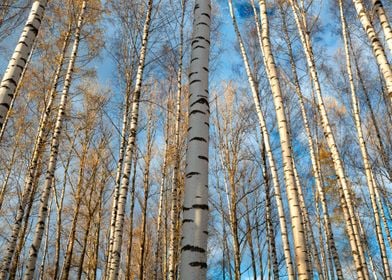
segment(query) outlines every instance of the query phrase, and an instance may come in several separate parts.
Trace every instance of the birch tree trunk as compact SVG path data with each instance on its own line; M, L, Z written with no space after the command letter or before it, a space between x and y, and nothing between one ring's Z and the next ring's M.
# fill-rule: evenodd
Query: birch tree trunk
M371 43L372 49L378 65L385 81L387 88L387 93L392 101L392 72L391 67L386 56L384 49L379 39L369 18L365 7L362 0L352 0L359 18L364 30L368 37L369 42ZM388 35L389 39L388 45L390 41L392 46L392 36L390 31L386 34L386 40ZM376 10L379 15L380 12L380 7L376 5L377 9ZM383 23L380 18L381 23L383 27L386 25L384 21ZM376 1L380 3L380 1ZM388 23L388 21L385 22Z
M317 164L316 155L314 149L314 145L312 136L306 111L301 88L295 63L294 56L290 39L287 27L287 19L282 7L280 6L280 10L283 21L283 30L285 35L285 39L287 46L289 54L289 58L295 87L295 91L298 97L303 122L308 142L308 146L311 159L312 169L316 187L320 200L323 212L323 217L325 228L327 240L327 245L332 255L335 266L337 277L339 280L343 279L343 275L338 253L336 247L331 224L329 216L327 202L324 191L320 171Z
M170 237L169 250L169 274L168 276L169 280L172 280L176 279L176 267L177 269L176 260L176 255L178 250L177 246L176 233L177 218L179 210L178 211L177 207L179 180L180 156L180 130L181 108L182 84L183 51L184 31L184 23L186 4L186 0L181 0L182 8L181 18L180 25L180 41L178 59L177 82L176 110L175 138L174 165L172 178L171 205L170 215L171 219Z
M134 219L135 197L136 175L138 157L136 152L134 159L133 168L133 173L131 185L130 196L130 204L129 225L129 234L130 234L128 242L127 255L126 277L126 279L131 279L131 268L132 260L133 238L133 229Z
M260 0L259 3L261 19L261 46L264 58L265 67L273 96L277 120L281 146L284 170L284 175L286 186L293 232L293 236L297 270L299 279L309 279L310 275L310 269L306 252L306 243L304 231L304 226L302 222L301 211L299 205L298 191L295 184L292 161L292 152L290 142L290 138L284 108L282 96L278 76L270 43L269 33L269 29L266 4L264 0Z
M47 217L47 223L45 233L45 242L43 256L41 262L39 277L40 280L42 280L46 277L44 277L45 271L45 265L48 252L49 240L49 233L50 219L52 208L53 199L51 202L49 206L49 209Z
M75 33L75 37L73 46L64 84L59 108L57 116L51 145L49 162L45 181L40 200L38 219L32 244L30 248L28 261L24 278L24 280L29 280L33 279L36 266L36 263L40 247L45 224L45 218L48 210L47 208L48 200L52 187L52 182L56 168L58 155L60 138L65 111L69 90L71 83L74 66L77 55L80 39L81 30L84 19L84 15L88 1L83 1L81 11L79 15L77 27Z
M189 78L189 109L188 140L186 158L185 184L184 197L182 226L181 263L180 274L190 280L206 279L207 265L208 214L208 166L209 120L209 106L208 75L210 43L211 7L210 0L197 0L195 1L191 58Z
M31 52L41 24L46 6L48 1L44 0L39 1L34 1L28 18L17 45L9 63L0 85L0 128L2 128L5 119L14 95L15 94L15 90L20 80L23 71L26 66L28 58Z
M4 202L9 184L8 183L12 173L14 165L18 158L17 151L18 153L19 143L23 141L24 127L23 125L18 125L19 128L16 133L13 137L14 139L14 143L11 156L9 162L6 167L7 171L5 178L3 178L2 186L0 192L0 209L1 211Z
M57 197L57 193L58 192L54 191L54 197L56 205L57 216L56 223L56 238L54 266L55 266L54 271L53 277L54 279L55 280L57 279L60 262L61 239L62 227L62 212L64 203L65 191L67 183L67 177L74 148L74 146L76 138L74 138L74 140L72 144L69 152L69 156L67 158L66 163L64 167L64 174L62 188L61 190L61 194L59 198Z
M381 0L372 0L373 8L373 9L377 14L379 18L380 25L381 25L383 30L386 42L391 54L392 54L392 31L391 26L388 20L383 4Z
M247 232L246 235L247 243L248 243L251 256L251 263L253 278L255 280L257 280L256 255L253 240L253 226L251 223L251 219L250 214L251 210L249 208L248 202L248 198L245 193L245 202L246 218L245 216L246 222L246 228Z
M240 135L231 124L231 122L235 115L233 109L233 99L234 91L229 92L231 93L225 95L225 98L231 100L224 102L224 108L225 112L223 117L223 125L221 126L219 115L221 115L218 104L218 99L216 99L216 123L219 142L219 156L222 169L225 172L223 176L228 212L228 222L231 233L232 241L234 265L233 269L234 271L234 280L240 280L241 274L241 254L239 230L238 207L238 188L236 182L236 176L238 172L239 156L239 152Z
M388 223L386 217L383 204L381 198L378 188L378 187L374 178L374 173L373 176L373 181L375 184L375 193L378 205L383 223L386 236L389 244L389 247L392 251L392 240Z
M8 111L3 121L3 125L1 126L0 133L0 142L2 141L5 131L9 119L10 119L15 100L17 99L20 93L21 86L23 85L23 81L27 70L30 63L36 46L36 42L35 42L32 47L31 51L29 55L24 68L19 79L19 81L9 106ZM1 204L0 207L1 209Z
M34 179L33 183L33 187L30 194L29 202L27 205L23 219L21 231L19 233L18 241L16 247L13 260L10 267L9 274L9 278L13 280L16 276L16 274L19 264L19 259L25 244L25 238L26 234L29 229L30 218L31 212L33 208L33 202L37 191L39 176L40 178L43 163L40 159L37 166L37 172Z
M9 271L13 256L14 256L18 239L22 225L22 221L26 211L26 206L32 203L32 196L34 185L34 180L38 168L38 164L42 154L42 151L45 140L45 136L47 132L47 128L49 117L52 107L53 101L56 95L57 85L60 77L60 73L64 63L65 54L68 47L70 35L70 25L65 36L59 60L54 77L45 110L42 117L41 117L37 135L34 146L33 154L29 164L28 172L26 176L21 202L19 205L17 213L10 238L7 245L7 251L2 260L2 266L0 274L0 279L6 279Z
M131 88L130 82L127 81L126 91L125 96L125 104L123 112L122 128L121 133L121 140L119 153L119 157L117 165L116 175L115 182L115 188L113 197L113 201L111 215L109 237L109 241L108 258L105 264L105 277L107 277L108 270L107 267L109 263L110 265L111 260L113 245L114 232L115 228L115 224L117 213L119 193L123 169L123 165L125 149L127 145L127 137L128 119L130 103L130 94Z
M150 169L152 146L153 142L152 141L152 135L154 134L152 121L151 114L151 105L148 112L147 137L146 141L147 149L145 159L145 168L143 176L143 185L144 193L143 204L141 205L142 211L142 227L141 231L140 254L140 258L139 275L138 280L144 280L145 276L146 276L145 271L145 260L147 240L146 241L147 229L147 213L148 201L150 193Z
M270 186L267 166L266 159L265 144L261 144L262 149L261 153L262 153L263 175L265 187L265 211L266 227L267 233L268 251L272 260L272 264L273 270L274 280L279 280L279 269L278 265L276 248L275 241L275 235L274 226L272 222L271 207L271 203Z
M69 276L73 254L73 250L75 241L77 225L79 217L82 200L85 194L82 190L84 185L84 177L85 163L88 150L87 141L83 145L82 152L80 160L80 165L78 175L78 180L75 199L75 203L72 221L64 258L64 262L60 277L61 280L68 280ZM86 131L85 140L86 141L88 136Z
M91 227L90 227L92 219L91 215L88 219L86 226L85 234L84 235L82 249L81 254L78 265L77 266L78 270L77 274L77 278L75 278L79 280L82 279L83 269L84 259L86 254L87 246L90 230Z
M82 244L82 248L77 266L78 270L76 279L80 280L84 271L83 269L84 261L87 249L89 237L89 235L91 228L91 222L93 221L96 208L92 206L92 200L94 193L95 186L97 185L96 178L99 166L95 165L93 169L92 177L90 182L87 182L87 184L90 188L90 193L88 194L87 213L88 214L86 227Z
M155 260L156 264L154 274L155 272L154 279L158 280L159 268L162 263L162 255L161 248L163 247L161 242L162 234L162 227L163 209L164 195L167 191L166 181L167 171L167 167L169 152L169 128L170 128L169 124L170 118L169 119L170 113L169 99L168 97L166 108L166 113L165 136L164 158L162 166L162 176L160 184L159 197L158 211L157 224L157 243L155 255ZM163 274L163 268L162 270L162 279L165 279L167 276Z
M229 7L231 16L232 16L234 28L236 32L237 39L239 43L242 57L245 67L256 110L264 144L271 172L272 182L274 189L275 197L278 210L279 220L281 230L281 234L288 277L291 280L295 279L295 275L291 255L289 240L285 215L283 205L277 169L271 147L269 134L259 100L257 87L252 75L249 63L243 41L237 25L235 16L232 8L231 1L229 1ZM260 47L262 47L261 40L261 34L259 26L259 19L257 14L256 8L252 0L253 9L260 42Z
M358 140L363 161L368 188L370 195L375 224L376 235L380 251L381 260L382 260L385 279L391 279L391 277L385 244L382 231L380 217L377 205L375 190L376 186L373 180L373 176L367 149L363 135L362 126L359 109L359 105L356 93L351 65L350 55L348 45L348 37L342 0L339 0L339 6L342 29L346 61L346 67L350 86L352 107L353 107L353 113L357 132Z
M115 226L113 242L113 249L110 256L111 261L109 269L109 280L114 280L118 278L121 255L123 232L123 227L125 211L125 204L126 204L132 160L136 141L136 137L139 113L139 106L145 63L150 26L152 11L153 1L149 0L148 3L147 12L143 30L142 42L134 92L132 104L130 129L125 153L124 164L124 172L120 187L117 213L115 222Z
M102 216L102 212L103 197L103 193L102 191L100 198L98 209L97 222L96 220L95 226L96 230L95 239L94 257L92 265L92 274L91 278L92 280L96 280L97 278L98 266L99 256L100 240L101 226Z
M320 83L318 77L310 38L304 21L300 19L298 15L299 9L298 5L292 0L289 1L292 8L295 20L303 47L310 72L311 78L313 82L317 99L317 105L321 118L321 123L328 146L331 152L335 171L339 180L340 186L342 189L346 203L344 208L342 207L345 218L347 231L354 260L354 263L357 269L358 279L369 279L366 263L364 256L364 251L359 236L358 222L354 214L354 207L352 203L351 190L349 187L340 155L330 124L327 114L322 96Z
M389 156L385 149L383 141L382 141L380 129L376 119L375 113L372 107L369 96L368 90L365 84L362 73L360 70L357 56L354 51L350 40L348 41L353 58L356 71L356 74L362 89L365 96L365 102L369 111L370 115L375 131L378 147L382 162L383 163L389 177L389 180L392 181L392 169L390 163Z
M294 173L298 191L300 205L303 218L304 226L306 230L307 234L307 238L309 245L310 249L309 251L310 255L309 262L310 262L312 255L318 274L318 279L324 279L323 276L323 271L321 267L321 263L313 231L312 225L310 221L310 216L305 203L305 198L302 189L302 185L301 185L297 169L295 163L294 158L293 161Z

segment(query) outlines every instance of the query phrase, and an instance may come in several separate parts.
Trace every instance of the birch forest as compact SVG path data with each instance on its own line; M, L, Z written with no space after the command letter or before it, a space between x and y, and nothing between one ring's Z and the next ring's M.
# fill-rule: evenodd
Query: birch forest
M311 280L392 280L392 0L0 0L0 280L81 280L207 280Z

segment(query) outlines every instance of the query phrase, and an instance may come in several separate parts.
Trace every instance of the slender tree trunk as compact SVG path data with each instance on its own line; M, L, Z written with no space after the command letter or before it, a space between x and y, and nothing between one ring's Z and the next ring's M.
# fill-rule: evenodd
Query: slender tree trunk
M164 248L163 257L164 255L162 269L163 279L167 279L168 273L168 238L169 240L168 231L168 220L169 212L168 197L168 193L166 190L164 198L164 211L165 215L163 233L163 244Z
M131 85L129 81L127 81L127 86L125 96L122 125L121 138L118 163L117 164L116 176L115 181L115 188L113 197L113 201L111 215L110 228L109 237L109 241L108 258L105 264L105 278L109 276L107 274L108 272L108 266L111 261L112 251L113 247L115 224L117 213L119 193L123 169L123 165L125 149L127 145L127 135L128 121L130 102L130 97Z
M40 271L39 275L40 275L39 279L42 280L46 278L44 277L45 271L45 265L48 252L49 242L49 235L50 219L52 208L53 199L51 202L49 206L49 209L47 217L47 223L45 233L45 241L44 250L41 262Z
M62 227L62 213L65 194L65 191L67 183L67 177L72 157L76 138L74 138L74 140L70 148L64 169L63 183L62 186L60 198L57 197L57 194L55 190L54 195L54 197L56 205L57 214L56 227L56 236L55 255L54 264L55 268L54 270L53 279L55 280L57 279L60 262L61 239Z
M224 175L224 182L228 212L228 223L231 231L233 252L234 266L234 279L239 280L241 276L241 254L238 217L237 208L238 203L236 182L235 178L237 171L236 167L238 166L238 155L235 150L230 150L230 141L224 132L231 131L228 123L224 122L222 130L219 118L220 112L219 113L218 99L216 99L216 123L219 141L223 144L219 145L219 149L222 153L219 155L222 168L227 174ZM232 116L230 112L227 119L230 120Z
M246 237L249 247L251 258L251 263L253 278L255 280L257 280L257 276L256 259L256 255L253 240L253 228L251 223L250 210L249 208L247 196L245 196L245 203L246 217L245 215L246 223Z
M261 230L259 226L259 224L257 221L256 225L256 229L255 227L256 232L257 244L257 251L259 262L259 273L260 279L264 279L263 261L263 251L261 245Z
M310 216L305 203L305 198L302 189L302 185L301 185L297 169L293 158L293 163L295 179L296 180L299 197L300 205L306 231L307 231L307 237L310 249L310 256L313 256L314 264L315 264L318 275L318 279L323 279L323 271L322 269L316 242L315 239L311 222L310 221Z
M13 260L10 267L9 278L13 280L16 276L16 273L18 269L19 263L19 259L25 244L25 240L26 234L29 228L30 218L31 213L33 206L33 202L37 191L38 185L38 181L41 174L42 166L43 162L40 159L37 166L37 172L35 175L34 181L32 185L33 187L31 191L29 201L31 201L27 205L23 219L21 231L19 233L18 241L16 247Z
M34 186L34 181L40 160L47 130L49 115L51 111L54 98L55 98L58 81L60 77L60 74L64 61L65 54L69 43L70 33L70 27L65 36L58 65L54 77L53 82L44 113L40 120L39 128L38 131L34 146L33 154L29 164L28 173L25 180L24 189L22 196L22 200L19 206L13 227L11 236L7 245L7 251L2 260L2 266L0 274L0 279L2 280L6 278L16 249L18 238L22 225L23 216L25 215L26 206L32 203L32 194Z
M230 213L230 225L232 233L233 240L234 266L234 280L240 280L241 276L241 253L239 231L238 233L239 226L237 214L237 206L238 202L236 185L234 181L234 174L229 174L230 180L229 178L230 190L230 205L229 209ZM227 165L231 163L226 162Z
M178 250L177 246L176 237L176 228L178 212L177 203L178 198L179 178L180 156L180 130L181 108L182 84L183 50L184 34L184 23L186 4L186 0L181 0L182 5L182 9L180 27L180 36L179 55L177 75L177 85L176 108L175 141L174 161L173 176L172 174L171 209L170 214L171 220L170 236L169 251L169 280L176 280L176 254Z
M88 200L87 205L87 214L88 214L86 227L84 236L83 241L81 244L82 245L82 249L80 255L78 264L76 265L78 269L77 274L77 279L80 280L84 271L83 269L84 261L88 245L90 230L91 232L91 222L93 221L95 213L97 206L92 207L92 199L94 195L95 187L98 184L96 179L99 166L96 165L98 164L94 164L92 174L89 180L86 185L90 187L90 192L87 196ZM102 194L102 190L103 188L101 185L101 190L100 195ZM87 272L87 279L88 277L88 270ZM101 183L102 186L105 183ZM82 197L85 197L84 193Z
M42 0L40 1L34 1L27 21L21 35L12 57L9 63L0 85L0 128L2 127L14 95L17 86L20 80L23 71L26 66L28 58L31 52L41 24L47 3L47 0Z
M33 279L38 255L42 239L43 232L45 224L45 219L47 211L47 205L52 186L52 181L55 172L58 155L60 138L65 111L65 107L67 102L68 94L71 83L74 65L77 55L80 38L81 29L84 18L84 13L86 9L86 1L83 1L82 8L79 17L76 31L75 32L75 38L70 60L68 66L67 72L64 83L62 95L56 121L54 132L52 138L50 157L46 177L41 196L39 210L38 219L32 244L30 248L28 261L25 275L24 276L24 280L29 280Z
M343 4L342 0L339 0L340 20L341 18L343 41L344 39L344 45L346 60L346 66L349 80L354 117L360 149L364 165L366 179L370 195L372 208L375 222L376 235L380 251L380 254L383 265L384 275L385 279L391 279L391 277L387 255L381 225L379 212L378 210L375 192L375 183L373 180L373 176L369 160L367 148L365 142L363 135L362 126L360 117L359 106L356 94L353 75L351 67L350 53L349 52L347 31L344 13L343 8Z
M84 236L82 249L80 258L78 266L77 278L75 278L79 280L82 279L83 269L84 260L86 253L87 245L90 231L90 227L92 219L91 214L90 217L88 219Z
M369 258L370 267L373 275L374 280L378 280L377 272L376 271L374 261L371 253L370 253L368 240L365 232L364 231L363 227L361 222L359 222L359 227L361 236L363 236L364 249L365 249ZM359 217L357 217L359 221L360 221Z
M381 214L381 218L382 218L385 232L389 245L389 247L392 251L392 240L390 231L389 227L385 213L384 208L379 192L378 187L374 178L374 173L373 175L373 180L372 180L375 184L375 193L379 209Z
M327 114L321 92L321 88L316 69L310 37L307 31L304 21L299 18L298 14L299 6L292 0L289 1L292 8L295 20L304 50L311 77L314 85L317 98L317 106L321 116L321 123L328 146L331 152L335 171L339 180L340 186L342 189L346 203L346 207L343 207L349 239L355 265L357 269L358 279L369 279L363 247L360 242L359 235L358 223L354 213L354 209L351 196L352 196L347 180L341 159Z
M82 200L84 196L84 191L82 194L82 190L84 185L84 174L85 164L88 148L87 143L83 143L83 149L80 161L80 165L78 175L78 180L76 193L75 200L76 204L74 210L72 222L69 236L65 253L64 260L63 268L60 275L60 280L68 280L71 266L73 254L73 250L75 241L77 225L79 217ZM88 137L86 134L86 138Z
M95 236L94 251L94 257L92 267L92 274L91 278L92 280L96 280L97 278L98 267L99 257L100 240L101 226L103 207L102 208L103 204L104 196L103 198L105 186L103 183L102 188L100 194L99 201L98 212L96 224L95 226L96 230Z
M275 235L274 226L272 222L271 207L271 199L270 194L269 181L267 167L265 160L265 146L263 152L263 163L264 167L263 170L263 174L265 186L265 214L267 234L268 247L269 249L268 251L270 254L269 258L272 260L272 269L275 280L279 279L279 269L277 259L277 255L275 241Z
M292 154L286 119L281 91L276 68L270 42L269 33L269 27L266 4L264 0L260 0L259 3L261 19L261 38L260 42L264 60L264 62L273 96L277 120L279 124L278 128L280 137L284 170L284 176L286 184L289 207L293 230L293 236L295 251L296 263L298 270L298 275L299 279L309 279L310 267L309 269L308 260L306 252L306 244L304 232L304 227L301 216L301 211L298 202L298 192L296 188L293 171L292 160Z
M147 251L146 245L147 241L146 239L147 231L147 213L148 201L150 193L150 166L151 160L152 138L153 133L152 129L152 121L151 116L149 116L147 132L147 150L145 158L145 168L143 177L144 197L142 208L142 227L141 232L140 253L140 262L138 280L144 280L146 275L145 270L145 259Z
M133 173L131 186L130 197L130 204L129 225L129 234L130 234L128 242L127 255L126 277L126 279L132 279L131 276L132 255L133 237L133 228L135 201L135 188L136 182L137 160L137 154L135 154L134 164L133 169Z
M158 275L159 273L159 268L162 263L162 254L161 250L162 246L161 240L162 236L162 227L163 209L164 195L167 191L166 181L167 171L167 167L169 152L169 127L170 129L169 120L170 122L169 114L170 116L169 108L170 110L169 103L169 99L168 97L166 108L166 113L165 136L164 159L162 167L162 175L160 184L159 197L158 213L157 224L157 243L155 255L155 272L154 279L156 280L160 279ZM166 279L166 275L163 275L163 269L162 271L162 279Z
M271 172L272 181L278 210L279 220L285 260L286 264L287 273L290 280L294 280L295 276L291 254L289 240L285 215L283 205L277 170L271 147L269 134L259 100L257 87L252 75L250 68L243 41L240 34L236 23L234 14L232 10L232 6L229 1L229 6L232 16L235 30L237 30L236 34L239 42L241 53L243 59L255 106L262 136L266 151ZM252 2L253 10L256 11L254 3ZM258 27L258 15L255 19ZM257 16L257 11L253 13ZM261 31L257 33L261 35Z
M6 166L7 172L3 181L0 193L0 209L1 211L8 188L8 183L12 173L14 165L18 158L17 156L17 152L19 149L19 144L23 138L22 138L24 131L24 127L23 125L19 125L19 129L17 131L15 136L14 137L14 147L12 151L11 158L8 166Z
M382 27L387 45L389 48L391 55L392 53L392 31L391 26L389 22L381 0L372 0L373 8L372 6L373 9L377 14L379 18L380 24Z
M217 191L219 199L220 214L221 218L222 234L222 269L223 279L226 279L226 266L228 266L229 278L229 279L233 279L232 277L230 263L231 265L231 257L229 253L228 244L228 240L229 238L226 229L227 222L226 224L227 217L226 219L223 203L222 195L223 191L221 191L220 186L218 181L216 188L217 186Z
M4 119L3 124L1 127L0 132L0 142L2 141L5 131L9 119L10 119L15 100L19 97L21 87L22 87L25 75L32 58L36 44L36 42L35 41L32 47L32 48L20 77L19 80L18 84L16 88L7 113ZM0 207L1 209L1 204Z
M125 211L125 204L126 204L132 160L135 146L139 112L139 106L145 63L151 18L152 13L153 1L149 0L148 3L147 12L143 30L142 42L134 92L132 104L130 129L125 153L124 164L124 173L121 182L118 201L118 208L116 217L112 251L110 255L111 262L109 269L109 280L114 280L118 278L121 255L121 251L123 234L123 226Z
M365 96L365 102L369 111L370 115L375 131L377 141L378 145L378 149L383 163L387 171L390 180L392 181L392 169L390 165L389 155L388 154L385 149L381 136L380 128L379 128L374 111L371 104L368 91L363 78L362 73L360 70L358 61L357 56L354 51L352 47L351 40L348 40L353 59L354 59L354 63L356 70L356 74L357 76L362 89Z
M386 56L384 49L379 39L369 18L365 7L362 0L352 0L363 28L367 35L368 39L371 44L373 52L377 62L386 84L389 97L392 101L392 72L391 67ZM388 44L392 43L392 36L389 28L389 32L385 33ZM380 11L380 6L376 6L376 10L379 15L382 9ZM381 21L381 17L380 19L382 27L386 26L385 22ZM381 1L376 1L379 2L381 5Z
M308 146L311 159L313 176L314 176L317 192L319 196L323 212L323 217L324 221L327 240L327 245L332 254L335 266L337 277L339 280L343 279L343 275L338 253L336 247L331 224L329 216L327 202L324 191L320 173L317 163L313 140L306 111L302 93L294 59L294 56L290 39L287 27L287 22L285 12L284 14L283 9L280 5L280 10L283 21L283 30L285 35L285 39L288 49L291 68L293 76L295 87L295 91L298 96L302 118L303 121L308 142Z
M208 214L208 154L209 132L209 107L208 74L210 43L211 5L210 0L196 0L195 4L194 13L192 46L189 79L189 109L188 140L186 158L185 182L183 212L182 227L181 263L180 274L190 280L202 279L206 279L207 265Z
M323 274L323 277L326 279L335 278L334 274L331 256L330 251L328 246L328 242L325 241L323 232L320 209L319 203L319 199L318 195L317 190L314 190L313 193L314 202L316 215L317 227L319 237L320 255ZM323 245L326 244L327 248Z

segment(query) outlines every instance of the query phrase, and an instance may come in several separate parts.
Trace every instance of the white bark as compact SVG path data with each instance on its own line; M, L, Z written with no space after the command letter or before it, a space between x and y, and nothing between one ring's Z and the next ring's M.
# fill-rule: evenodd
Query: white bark
M20 80L23 71L25 67L39 30L47 3L47 0L43 0L39 1L34 1L28 18L17 45L9 63L0 85L0 128L2 127L14 95L17 86Z
M124 173L121 182L118 201L118 206L115 224L113 243L113 247L110 258L111 260L108 275L108 279L113 280L118 279L119 268L120 264L121 255L125 209L128 191L132 160L136 141L136 136L139 113L139 104L146 56L149 33L152 11L153 1L149 0L146 17L143 30L142 44L140 52L140 55L133 98L131 113L131 117L130 128L124 161Z
M380 24L382 27L387 45L390 51L390 52L392 56L392 31L391 26L389 22L381 0L372 0L373 8L373 9L377 14L379 18Z
M123 117L122 123L121 138L119 154L119 158L118 160L116 173L115 184L115 188L113 196L113 200L111 214L110 226L109 237L109 243L108 254L107 259L105 265L105 278L108 277L108 266L111 262L111 258L112 254L114 233L115 228L115 224L117 213L119 193L122 175L123 169L123 165L125 149L127 144L127 135L128 119L130 103L130 83L127 78L127 83L125 95Z
M304 21L299 18L298 13L299 8L295 1L290 0L290 2L300 37L304 50L311 77L313 82L317 99L317 105L321 118L321 123L328 146L331 153L335 171L337 176L346 202L343 208L350 244L355 264L357 269L358 279L369 279L363 248L360 242L358 224L354 213L354 209L351 196L351 190L348 184L345 173L340 154L336 144L335 138L331 127L322 96L321 87L318 77L310 37L306 27Z
M318 167L314 145L308 119L305 108L304 100L300 84L294 59L293 54L292 46L290 40L286 23L286 16L283 11L282 7L280 7L281 13L283 20L283 26L290 59L291 68L293 76L295 88L295 91L298 96L301 113L304 126L308 142L308 146L311 160L313 176L314 176L317 193L320 199L321 204L323 212L323 217L325 228L327 240L327 245L332 255L335 266L337 277L339 279L343 279L343 275L338 253L336 247L334 239L333 234L332 228L329 216L327 202L324 191L322 182L320 169Z
M382 232L380 215L378 210L375 192L376 185L373 179L373 174L370 163L367 149L363 135L361 118L360 117L359 104L356 93L350 58L347 29L345 19L342 0L339 0L339 6L342 29L346 61L346 67L348 75L350 87L353 112L355 124L357 132L358 140L363 161L368 188L370 194L371 202L375 223L376 236L380 250L380 254L383 265L385 279L391 279L391 277L383 234Z
M186 170L182 228L181 260L180 275L190 280L206 279L207 265L208 212L209 214L208 201L208 160L209 126L209 107L208 74L210 43L211 7L210 0L195 0L194 15L191 60L189 78L189 111L188 140L186 158Z
M310 268L308 262L306 244L301 212L299 205L298 191L295 182L292 161L292 152L290 142L290 138L288 130L288 126L284 110L284 105L277 72L275 64L269 37L269 29L266 4L264 0L259 0L260 13L261 17L261 44L266 69L273 97L277 120L281 146L284 171L284 175L286 186L293 233L297 271L299 279L309 279L310 275Z
M60 138L67 100L70 86L71 86L72 76L75 62L77 55L80 39L81 28L84 20L84 15L87 3L84 0L83 2L76 29L74 42L63 88L61 99L51 143L50 156L47 171L45 182L42 191L39 207L38 219L35 230L33 241L30 248L28 261L24 278L24 280L29 280L33 279L36 266L36 263L41 243L45 225L45 220L48 209L47 205L52 186L54 174L55 173L58 155Z
M45 233L45 241L43 257L42 258L40 267L39 278L41 280L45 279L44 274L45 276L45 268L46 258L48 253L49 241L49 233L50 219L52 208L53 199L51 202L49 206L49 210L47 216L46 228Z
M9 273L10 265L16 249L18 238L24 238L24 236L19 236L22 225L22 221L26 211L26 206L30 207L32 200L32 196L34 192L34 181L36 174L39 161L42 154L43 145L45 142L47 131L47 126L54 99L57 93L57 86L64 61L66 51L68 47L70 34L70 26L65 36L57 68L54 77L52 86L48 98L46 106L40 120L39 126L34 146L32 157L29 164L28 172L25 179L24 188L21 202L19 206L13 227L11 236L7 245L7 252L2 261L2 269L0 273L0 279L5 279L7 274Z
M163 261L161 249L162 249L163 245L161 241L162 235L162 230L163 210L163 204L165 195L167 191L166 181L167 171L167 167L169 152L169 114L170 116L169 107L169 99L168 97L166 108L166 114L165 135L164 158L162 166L162 175L160 183L159 198L158 210L157 225L157 242L155 256L155 260L156 264L154 272L154 279L156 280L160 279L159 276L160 266L162 266L162 261ZM162 271L162 278L166 278L166 275L163 275L163 269Z
M388 61L383 47L368 16L367 12L362 0L352 0L354 4L357 13L364 30L368 37L369 42L371 43L372 49L378 65L385 81L389 97L392 101L392 72L391 67ZM380 9L377 10L380 11Z
M269 134L259 100L257 86L253 78L242 38L237 26L231 3L229 1L229 7L231 15L233 19L234 26L239 44L241 53L244 63L253 98L263 140L271 172L272 182L274 188L275 198L278 210L279 220L281 232L281 236L283 245L286 267L289 280L295 279L295 274L291 254L288 234L285 214L283 205L278 173L270 142ZM261 37L261 33L259 25L259 21L254 3L252 3L256 22L256 27L258 28L260 48L262 46Z
M18 96L19 96L21 87L23 84L24 77L32 58L36 44L36 42L35 42L32 47L31 51L29 55L24 68L19 79L18 85L15 89L13 97L10 103L8 111L3 121L3 125L1 126L0 135L0 142L1 142L4 136L5 131L7 124L8 121L11 116L14 103Z
M177 245L178 243L176 239L177 234L176 229L178 213L177 203L178 205L179 181L180 155L180 130L181 108L182 84L182 75L183 53L183 45L184 37L183 32L184 26L185 12L185 8L186 0L182 0L182 10L180 26L180 32L179 59L179 63L177 73L177 85L176 108L176 113L175 117L176 119L175 130L174 165L172 178L171 205L170 217L171 217L170 239L169 246L169 274L168 278L171 280L177 279L176 278L177 263L176 263L178 247Z

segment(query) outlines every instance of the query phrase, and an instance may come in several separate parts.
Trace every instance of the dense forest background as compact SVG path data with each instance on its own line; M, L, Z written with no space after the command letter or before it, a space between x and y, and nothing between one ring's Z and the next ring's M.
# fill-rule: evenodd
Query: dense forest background
M392 251L392 69L392 2L385 0L212 0L177 0L66 0L62 1L2 0L0 4L0 74L4 74L0 89L0 279L280 279L391 279Z

